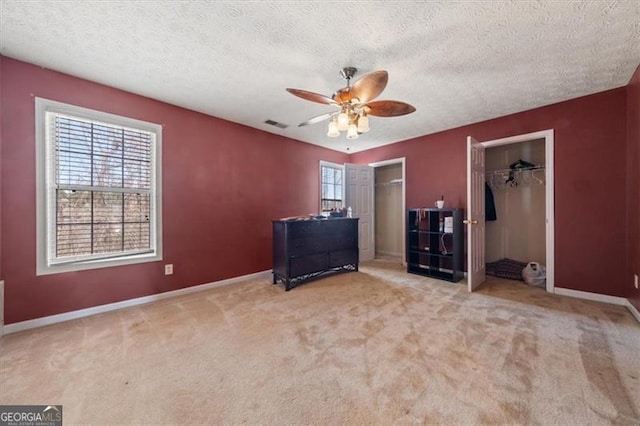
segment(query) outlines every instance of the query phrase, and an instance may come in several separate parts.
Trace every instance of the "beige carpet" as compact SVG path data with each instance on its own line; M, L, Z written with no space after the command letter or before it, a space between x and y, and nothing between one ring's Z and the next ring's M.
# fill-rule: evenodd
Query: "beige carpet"
M492 280L478 293L468 294L465 285L435 281L405 273L400 266L378 261L362 265L360 272L337 275L300 286L287 293L267 279L249 281L170 300L11 335L0 338L0 404L63 404L65 424L296 424L527 424L640 424L640 326L623 307L549 295L542 290L510 281Z

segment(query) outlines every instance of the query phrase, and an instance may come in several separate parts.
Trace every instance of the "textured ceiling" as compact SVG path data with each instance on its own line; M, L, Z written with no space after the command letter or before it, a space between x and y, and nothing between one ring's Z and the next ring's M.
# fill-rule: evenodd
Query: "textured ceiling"
M625 85L640 62L640 2L529 1L407 2L280 2L110 1L20 1L0 0L0 54L288 137L346 152L359 151ZM370 118L372 130L354 141L326 137L327 122L299 128L297 124L313 116L332 111L332 107L298 99L284 90L292 87L330 95L345 84L337 72L347 64L360 70L356 78L367 72L382 69L389 71L389 85L378 99L400 100L416 106L416 113L396 118ZM268 118L291 126L283 130L263 123Z

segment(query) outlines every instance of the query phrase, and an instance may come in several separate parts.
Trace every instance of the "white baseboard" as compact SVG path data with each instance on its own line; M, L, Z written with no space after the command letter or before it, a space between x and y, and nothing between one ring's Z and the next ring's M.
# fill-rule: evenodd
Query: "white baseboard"
M554 287L554 293L560 295L583 299L600 302L624 306L628 305L627 304L627 299L622 297L613 296L570 289L564 288Z
M392 257L402 257L402 252L399 253L386 251L376 251L376 254Z
M251 279L264 278L271 277L271 270L255 273L223 280L166 292L151 295L93 307L29 320L5 325L0 328L0 335L13 333L26 330L76 319L98 314L126 308L149 303L165 299L203 291L218 287L232 284Z
M626 307L640 324L640 313L630 301L625 298L582 291L555 287L554 292L556 294L577 298L601 302L618 305Z
M636 307L628 300L626 306L627 308L639 323L640 323L640 313Z

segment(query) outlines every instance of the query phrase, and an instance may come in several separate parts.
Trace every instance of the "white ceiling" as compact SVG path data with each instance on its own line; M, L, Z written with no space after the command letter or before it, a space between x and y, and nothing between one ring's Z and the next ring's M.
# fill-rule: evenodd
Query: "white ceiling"
M640 1L613 2L557 1L378 2L228 1L224 2L168 1L29 1L0 0L0 54L277 134L344 152L358 151L626 85L640 61ZM297 124L313 116L334 110L330 106L307 102L284 91L289 87L330 95L345 84L338 74L343 66L355 66L360 70L356 78L367 72L382 69L389 71L389 85L378 99L400 100L415 105L417 112L403 117L371 118L371 131L354 141L326 137L327 122L299 128ZM283 130L263 123L268 118L291 126Z

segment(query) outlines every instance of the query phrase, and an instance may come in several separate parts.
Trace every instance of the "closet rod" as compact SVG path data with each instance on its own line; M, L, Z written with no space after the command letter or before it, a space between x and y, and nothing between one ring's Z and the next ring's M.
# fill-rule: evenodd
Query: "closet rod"
M515 172L531 171L544 170L546 166L538 166L536 167L524 168L510 169L512 168L507 169L488 171L485 172L485 174L499 174Z

